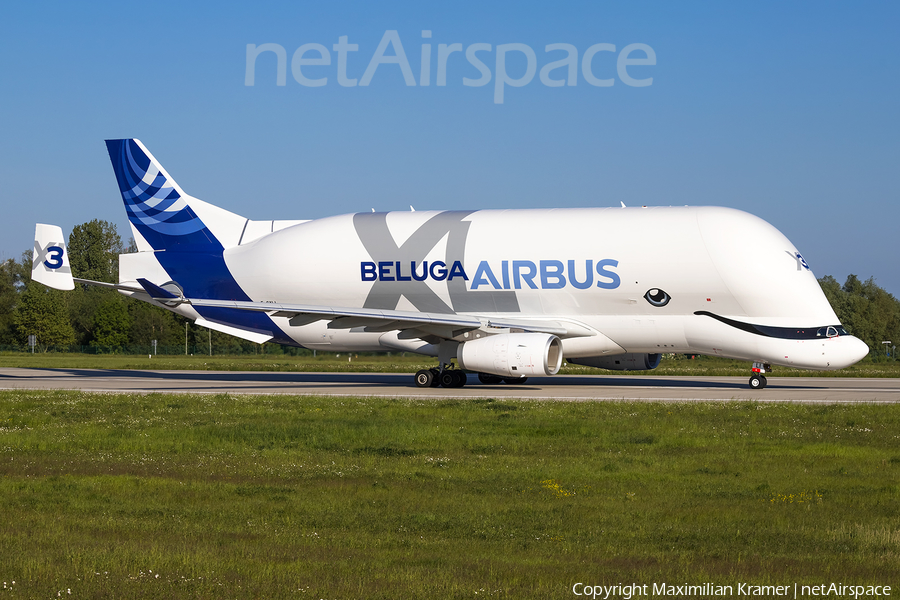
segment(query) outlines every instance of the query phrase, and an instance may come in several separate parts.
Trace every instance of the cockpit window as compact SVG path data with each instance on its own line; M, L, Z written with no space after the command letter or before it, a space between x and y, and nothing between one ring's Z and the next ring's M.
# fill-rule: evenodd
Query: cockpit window
M817 337L826 337L828 338L840 336L849 335L849 334L843 327L839 326L828 326L826 327L822 327L817 330Z

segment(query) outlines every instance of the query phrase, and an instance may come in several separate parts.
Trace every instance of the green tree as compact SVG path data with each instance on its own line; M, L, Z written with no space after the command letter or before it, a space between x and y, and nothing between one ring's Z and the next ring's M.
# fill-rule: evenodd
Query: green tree
M8 259L0 264L0 344L18 344L18 336L15 325L15 311L29 273L25 264Z
M97 219L76 226L69 237L68 252L73 275L78 278L114 283L118 283L118 256L123 250L122 242L115 225L109 222ZM124 343L110 344L109 331L104 330L99 341L95 332L98 308L112 299L121 299L119 293L113 290L79 284L69 297L70 318L78 345L109 346L122 346ZM129 330L127 326L121 333L128 337ZM104 327L111 326L107 315Z
M833 276L827 275L817 280L824 294L837 315L843 322L842 316L846 310L846 298L840 283Z
M214 354L246 354L259 353L261 345L227 334L215 331L211 331L212 350Z
M90 343L92 347L105 349L109 351L121 348L128 344L131 325L131 318L125 303L125 299L115 294L106 298L97 308L94 319L93 338Z
M40 284L32 283L27 285L19 300L15 313L14 319L18 342L23 344L27 343L27 337L32 334L36 335L38 343L42 346L67 346L74 343L75 336L70 322L64 293L57 290L53 290Z
M79 345L89 345L93 338L96 312L99 306L108 298L117 295L116 291L100 288L84 287L76 285L75 291L69 292L68 303L70 314L70 319L76 339L75 343Z
M864 282L851 273L842 287L831 275L819 279L820 285L840 321L852 334L861 339L879 356L882 351L882 342L888 340L900 344L900 302L892 295L876 284L874 278L870 278Z
M183 320L176 317L174 313L159 307L140 301L130 301L128 307L131 318L131 326L129 336L129 343L138 346L150 346L153 339L157 340L159 347L168 346L183 346L184 338L184 327Z
M68 250L70 264L74 277L112 283L118 283L118 255L123 252L122 242L114 224L106 221L96 219L75 227L69 237Z

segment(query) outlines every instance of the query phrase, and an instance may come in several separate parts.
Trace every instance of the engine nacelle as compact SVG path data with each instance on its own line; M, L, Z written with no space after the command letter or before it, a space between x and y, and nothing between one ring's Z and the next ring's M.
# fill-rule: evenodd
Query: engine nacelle
M462 369L491 374L504 377L551 376L559 371L562 360L562 343L556 335L537 333L511 333L494 335L460 344L457 351L457 359Z
M656 368L660 364L661 358L661 354L649 354L627 353L618 355L575 358L567 359L571 363L586 366L611 370L651 370Z

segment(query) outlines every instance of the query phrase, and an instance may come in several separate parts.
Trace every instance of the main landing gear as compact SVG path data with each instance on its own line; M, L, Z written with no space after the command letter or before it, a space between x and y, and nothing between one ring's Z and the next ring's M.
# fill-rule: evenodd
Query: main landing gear
M767 384L767 380L764 373L768 372L772 372L771 365L766 363L753 362L752 370L752 374L749 381L750 388L756 390L765 388Z
M415 380L416 386L421 388L430 387L461 388L467 383L467 377L465 372L459 369L446 368L442 369L436 367L429 369L424 369L417 372L415 376ZM527 381L527 377L513 378L507 378L485 373L478 373L478 379L483 384L498 384L502 383L513 384L522 384Z
M416 373L415 380L417 387L433 387L460 388L464 386L467 380L466 372L458 369L446 369L432 368L420 370Z

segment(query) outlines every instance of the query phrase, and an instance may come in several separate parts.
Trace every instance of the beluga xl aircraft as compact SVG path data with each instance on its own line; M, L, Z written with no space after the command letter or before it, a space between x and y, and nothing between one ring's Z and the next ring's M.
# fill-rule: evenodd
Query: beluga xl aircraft
M855 363L869 353L866 344L844 331L803 256L783 234L761 219L739 210L715 207L683 207L425 211L360 213L303 221L253 221L188 195L138 139L105 141L139 252L120 255L118 285L72 278L61 228L37 224L32 279L58 289L73 289L75 282L115 287L125 295L166 308L205 327L259 343L268 341L329 351L404 351L437 357L439 366L415 373L416 386L462 387L469 371L483 383L523 383L528 376L555 375L563 362L615 370L648 370L657 367L662 353L697 353L752 361L750 387L764 389L771 365L816 369L839 369Z

